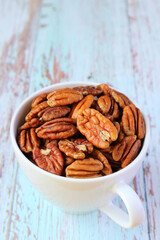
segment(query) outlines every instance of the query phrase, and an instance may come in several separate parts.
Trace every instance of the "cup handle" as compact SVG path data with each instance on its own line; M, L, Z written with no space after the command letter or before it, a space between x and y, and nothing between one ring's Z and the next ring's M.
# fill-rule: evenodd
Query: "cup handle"
M144 220L145 214L144 209L142 203L140 199L136 193L130 186L125 183L118 183L113 186L111 190L112 190L113 193L115 193L120 196L124 203L128 212L128 214L124 211L115 205L114 205L112 201L111 201L105 206L100 208L99 210L100 210L106 214L113 220L121 226L127 228L132 228L140 224Z

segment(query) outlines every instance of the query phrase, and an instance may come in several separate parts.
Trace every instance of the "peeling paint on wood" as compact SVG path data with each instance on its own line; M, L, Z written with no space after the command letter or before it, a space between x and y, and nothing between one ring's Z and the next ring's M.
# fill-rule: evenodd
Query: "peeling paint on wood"
M7 240L19 239L36 240L52 239L57 240L83 240L112 239L116 240L131 239L159 240L160 232L160 165L159 161L160 151L160 129L159 125L160 109L159 99L160 85L160 72L159 68L160 58L160 13L160 2L156 0L131 0L121 1L100 0L91 1L79 0L75 1L41 0L18 0L14 1L6 0L0 0L0 27L1 31L0 44L0 104L1 114L0 135L1 143L0 152L1 156L0 165L0 240ZM150 120L151 128L151 141L149 149L142 167L131 184L140 197L146 211L146 218L142 225L130 230L123 229L108 218L100 211L79 215L72 215L62 212L51 204L43 199L32 187L23 174L16 161L9 137L9 130L11 117L15 109L26 96L41 88L57 82L64 82L66 81L83 81L108 82L137 101ZM116 203L123 207L121 200L117 199Z

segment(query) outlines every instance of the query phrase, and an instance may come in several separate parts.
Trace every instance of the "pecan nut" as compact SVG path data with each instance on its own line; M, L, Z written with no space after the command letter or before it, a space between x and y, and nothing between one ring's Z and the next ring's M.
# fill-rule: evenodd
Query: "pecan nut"
M48 93L44 93L39 95L32 101L31 107L33 108L43 102L47 100L47 97Z
M78 115L82 113L84 109L85 110L87 108L88 108L92 105L94 98L94 96L92 95L88 95L82 99L75 107L73 110L71 115L70 115L71 117L76 119Z
M97 96L101 95L103 91L102 90L97 88L93 86L78 86L80 87L76 87L72 88L82 93L84 96L89 95Z
M108 95L104 95L100 97L99 98L97 101L98 106L103 114L107 114L109 111L111 107L111 103L112 104L110 96L107 94Z
M96 149L95 148L92 154L95 159L97 159L103 163L104 167L102 170L102 172L104 175L108 175L112 173L112 169L110 164L108 160L101 151L100 151Z
M101 84L97 86L97 89L103 90L102 91L104 95L112 93L111 92L111 88L107 85L109 84Z
M126 135L137 135L139 139L143 139L145 135L145 124L144 119L139 109L134 106L134 104L127 105L129 106L124 107L123 111L122 120L122 124L123 130Z
M81 100L83 98L83 94L80 92L73 89L65 88L67 89L59 89L52 92L48 94L47 98L48 100L47 102L50 107L66 105L71 104L75 102L77 102Z
M58 175L62 175L64 164L64 160L62 154L58 148L58 147L51 143L49 143L46 149L42 149L38 148L39 147L34 148L33 153L33 158L38 166L44 170L45 170L51 173Z
M117 171L121 169L121 161L115 161L112 156L113 145L111 149L112 150L106 149L102 149L100 150L107 159L108 160L110 165L111 165L112 171L113 172Z
M44 101L40 103L31 109L31 111L26 115L25 119L26 121L30 121L31 119L36 118L38 113L42 110L48 107L47 101Z
M115 161L119 161L124 158L126 157L126 156L129 152L131 148L135 141L136 141L137 137L138 136L135 135L131 136L126 136L121 142L117 144L113 147L112 156L114 160Z
M114 100L114 99L107 94L105 95L100 97L97 102L97 110L100 110L100 112L112 121L115 119L119 118L120 114L119 107L118 109L118 105Z
M136 134L136 130L135 117L132 110L130 106L126 106L123 110L122 121L123 130L126 135L134 135Z
M122 109L123 108L128 105L132 103L130 99L125 95L124 94L119 92L112 89L111 92L111 94L114 99L119 105Z
M70 137L74 135L77 131L77 127L73 124L74 120L75 119L67 118L58 118L60 119L55 119L47 122L42 125L38 128L36 130L37 135L39 138L48 139L61 139Z
M121 167L123 168L125 167L136 158L140 150L141 146L141 141L139 138L137 141L137 136L135 135L133 136L129 136L125 137L122 141L113 148L112 156L114 160L114 161L118 161L121 162Z
M95 146L99 148L106 148L109 146L109 142L112 141L116 141L118 136L118 133L116 128L112 122L96 110L94 109L86 108L82 113L78 115L77 120L77 125L79 130L87 139L89 141Z
M32 118L30 121L26 122L20 127L19 127L18 131L25 130L25 129L34 128L40 126L42 123L42 121L37 118Z
M119 125L120 127L118 138L118 142L121 142L124 138L126 136L123 130L122 122L121 121Z
M18 143L20 148L23 152L28 153L32 152L34 148L39 146L40 145L40 141L35 132L35 130L36 129L33 128L29 129L25 130L25 129L21 131L18 137Z
M84 139L78 139L70 141L71 140L65 139L64 140L60 140L58 144L59 144L59 149L63 152L69 157L73 158L74 159L84 159L86 154L87 153L91 153L93 151L93 147L92 143L91 143Z
M145 135L145 130L146 132L145 127L145 122L142 114L140 110L138 108L137 110L138 118L137 122L138 122L137 130L137 134L139 139L143 139Z
M99 160L91 158L86 158L88 159L78 160L75 161L67 167L65 171L66 173L66 177L83 178L94 177L98 175L99 176L100 172L103 168L103 165Z
M46 109L44 109L44 111L41 117L42 119L42 120L46 121L50 121L50 120L66 116L70 111L71 109L67 106L56 106L54 107L50 107Z
M121 167L123 168L125 167L134 160L137 156L141 148L141 140L139 139L137 140L136 140L134 144L132 146L128 154L125 158L122 159L122 163Z

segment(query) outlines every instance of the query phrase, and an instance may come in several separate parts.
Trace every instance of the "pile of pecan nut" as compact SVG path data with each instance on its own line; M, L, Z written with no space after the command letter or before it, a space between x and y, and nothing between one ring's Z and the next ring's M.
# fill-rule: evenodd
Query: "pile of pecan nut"
M52 92L41 94L32 101L30 112L25 116L25 122L18 130L18 143L21 150L31 161L41 168L51 173L62 176L77 178L90 178L108 175L125 167L135 159L141 148L145 134L145 124L144 119L140 111L130 100L127 96L111 88L106 84L102 84L97 86L83 86L71 88L59 89Z

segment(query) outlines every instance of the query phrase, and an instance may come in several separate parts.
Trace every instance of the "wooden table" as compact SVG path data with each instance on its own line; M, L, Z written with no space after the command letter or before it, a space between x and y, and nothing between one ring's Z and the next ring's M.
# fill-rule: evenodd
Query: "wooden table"
M160 102L160 1L139 0L44 0L0 0L0 108L1 112L0 125L1 130L0 134L1 138L0 151L1 155L0 166L0 239L19 240L30 240L34 239L43 240L104 240L108 239L119 240L141 240L160 239L160 165L159 161L160 155ZM62 212L50 203L44 200L32 187L19 167L12 148L9 133L11 117L16 108L25 98L36 90L54 83L67 81L81 81L108 82L137 101L140 106L150 119L151 129L151 138L149 150L142 167L131 184L142 200L146 215L145 221L139 226L133 229L127 230L119 226L102 213L98 211L81 215L72 215Z

